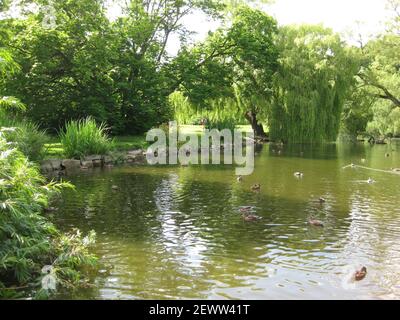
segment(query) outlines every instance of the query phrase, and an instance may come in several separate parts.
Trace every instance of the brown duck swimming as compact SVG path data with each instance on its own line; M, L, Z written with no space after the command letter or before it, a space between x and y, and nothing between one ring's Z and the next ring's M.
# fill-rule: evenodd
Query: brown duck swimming
M254 222L260 220L261 218L255 215L243 214L242 217L244 221L249 222Z
M246 206L244 207L240 207L239 210L241 212L248 213L246 212L251 212L254 208L250 206Z
M367 273L367 269L366 267L362 267L362 269L358 271L357 270L354 276L354 277L356 281L360 281L364 279L366 277Z
M313 219L310 219L309 222L310 225L317 227L324 227L324 223L321 221Z

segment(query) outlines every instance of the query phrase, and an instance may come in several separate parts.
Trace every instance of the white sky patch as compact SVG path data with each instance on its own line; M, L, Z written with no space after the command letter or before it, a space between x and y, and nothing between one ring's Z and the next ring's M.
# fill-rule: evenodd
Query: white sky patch
M359 39L360 34L365 41L385 30L385 23L388 19L389 15L386 9L386 0L275 0L273 4L263 6L264 11L277 19L279 25L302 24L322 24L344 35L347 40L352 43ZM208 31L213 31L220 25L216 22L208 22L204 15L196 14L185 19L185 25L191 30L197 32L193 40L200 41L206 38ZM174 36L171 40L168 47L168 52L173 55L177 53L180 44L178 37Z
M322 24L326 27L331 27L334 31L344 34L349 41L354 42L360 33L365 42L369 38L382 32L385 28L384 22L387 21L389 16L386 10L386 0L275 0L273 4L263 6L264 11L276 18L279 25L302 24ZM208 32L216 29L220 25L217 22L208 20L204 14L198 13L185 18L183 22L188 29L197 33L193 37L193 41L201 41L205 39ZM173 35L170 39L167 49L170 55L174 55L178 52L180 45L179 36ZM110 9L109 16L115 17L121 14L119 8L115 7Z
M266 6L266 11L276 18L280 25L297 24L305 23L308 24L322 24L333 29L335 32L344 33L352 32L357 35L360 33L363 37L368 38L384 31L384 23L388 18L388 13L386 10L386 0L276 0L274 4Z

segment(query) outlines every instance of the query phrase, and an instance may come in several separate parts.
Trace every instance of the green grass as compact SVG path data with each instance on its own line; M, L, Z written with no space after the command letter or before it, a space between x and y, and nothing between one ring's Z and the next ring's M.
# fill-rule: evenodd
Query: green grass
M145 135L142 136L118 136L114 138L114 146L115 150L120 151L125 151L137 149L144 149L146 148L151 144L145 140Z

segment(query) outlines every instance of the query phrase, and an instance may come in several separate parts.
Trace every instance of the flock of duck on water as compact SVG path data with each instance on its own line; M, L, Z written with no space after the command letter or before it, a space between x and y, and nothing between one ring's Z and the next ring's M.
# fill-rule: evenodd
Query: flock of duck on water
M242 214L242 217L245 222L255 222L261 220L262 218L256 215L252 214L255 208L251 206L244 206L239 208L239 210ZM367 269L365 266L356 271L353 278L357 281L361 281L366 277L367 273ZM321 221L313 218L308 219L308 224L312 226L317 227L323 228L325 224ZM261 184L255 184L251 186L251 191L256 192L261 192ZM300 172L295 172L294 175L296 178L300 179L304 177L304 173ZM317 200L321 205L326 203L326 198L321 197ZM372 184L377 182L371 178L368 178L367 183ZM391 168L392 172L400 173L400 168L394 168L396 169ZM238 182L242 182L244 177L240 176L237 179ZM367 159L361 159L361 163L365 163ZM350 167L354 168L357 166L352 163ZM390 154L386 153L384 157L390 157Z

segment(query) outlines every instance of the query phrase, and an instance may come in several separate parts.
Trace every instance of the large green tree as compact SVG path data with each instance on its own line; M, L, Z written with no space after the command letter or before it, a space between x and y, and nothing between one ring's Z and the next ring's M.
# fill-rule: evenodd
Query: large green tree
M388 22L387 31L383 34L368 43L362 50L364 58L368 62L358 75L363 89L374 102L371 108L373 115L373 119L368 125L368 131L375 136L400 135L400 53L398 49L400 46L400 0L391 0L387 2L393 14L392 19Z
M339 36L330 30L320 26L302 26L291 27L281 27L278 44L281 56L279 70L276 74L274 81L273 97L271 101L270 130L271 138L275 140L282 140L286 142L312 142L335 141L338 135L343 107L354 83L355 75L359 69L358 59L355 59L354 54L341 40Z
M106 121L112 128L114 133L140 133L167 119L169 115L168 98L171 88L170 80L165 74L164 70L170 60L166 52L167 43L173 33L179 33L183 39L191 35L182 24L182 19L198 9L216 17L222 5L220 1L202 0L133 0L123 2L123 14L114 21L108 19L106 13L106 2L102 0L65 0L52 2L54 18L54 25L45 23L48 19L48 8L39 6L40 10L27 15L25 19L8 19L1 21L1 44L9 48L22 68L23 72L7 83L8 92L20 98L28 107L29 116L44 126L56 129L64 125L66 120L90 115L100 121ZM30 1L45 5L47 1Z
M266 136L263 127L260 123L258 116L263 113L267 105L267 101L271 94L272 78L277 69L278 52L274 43L277 31L276 21L262 11L245 6L239 6L233 12L231 23L211 34L204 42L192 48L182 50L180 54L175 61L174 72L177 88L195 105L200 108L217 108L229 104L232 108L231 113L239 113L247 119L258 136Z

